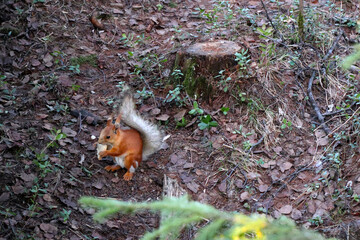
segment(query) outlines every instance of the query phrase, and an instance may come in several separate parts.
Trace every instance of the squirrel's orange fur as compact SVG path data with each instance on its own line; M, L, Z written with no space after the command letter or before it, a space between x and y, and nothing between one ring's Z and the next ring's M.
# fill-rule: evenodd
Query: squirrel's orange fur
M135 111L135 106L131 97L126 97L120 109L120 113L117 118L114 125L112 122L112 118L108 120L105 128L101 131L98 143L111 147L111 149L102 151L97 154L100 160L106 156L113 156L115 161L115 165L110 165L105 167L106 170L111 171L117 170L121 167L124 167L128 170L124 176L125 181L131 180L136 168L138 167L142 160L159 149L161 144L161 134L157 127L144 119ZM121 115L124 122L133 129L120 129L120 123Z

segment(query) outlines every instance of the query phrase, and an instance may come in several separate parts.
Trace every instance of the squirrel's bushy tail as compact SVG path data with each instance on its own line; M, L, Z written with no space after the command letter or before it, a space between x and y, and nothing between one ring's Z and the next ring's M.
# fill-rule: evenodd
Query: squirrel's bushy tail
M162 141L162 135L160 131L156 125L142 118L135 108L135 104L133 99L131 95L126 94L123 99L120 109L120 113L122 116L121 120L127 125L139 131L142 137L143 141L143 153L142 155L144 160L149 156L160 149Z

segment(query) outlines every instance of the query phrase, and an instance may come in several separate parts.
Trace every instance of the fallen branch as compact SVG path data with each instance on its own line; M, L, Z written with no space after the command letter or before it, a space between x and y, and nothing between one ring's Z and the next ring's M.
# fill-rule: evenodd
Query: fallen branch
M329 50L327 54L326 54L322 60L322 62L328 61L327 60L330 56L336 47L340 40L343 35L343 30L340 30L340 31L337 38L334 42L332 46Z
M314 79L316 75L316 70L313 70L312 73L310 80L309 80L307 92L308 94L309 100L312 106L315 111L320 124L324 130L327 135L329 135L331 131L328 127L325 122L324 117L319 108L313 96L312 91L312 86ZM343 30L340 30L340 31L337 38L327 53L323 58L321 62L324 64L325 60L326 62L335 49L343 35ZM325 76L325 67L322 67L322 71Z
M332 54L338 44L340 40L343 35L343 30L340 30L339 34L338 32L338 36L331 47L328 51L326 55L322 58L321 63L322 61L322 66L321 71L322 69L322 74L324 75L326 83L327 83L326 72L326 68L325 63Z

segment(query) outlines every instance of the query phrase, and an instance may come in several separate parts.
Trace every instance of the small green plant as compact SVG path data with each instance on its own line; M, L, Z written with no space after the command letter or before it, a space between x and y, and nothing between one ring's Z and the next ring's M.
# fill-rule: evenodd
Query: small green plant
M220 80L217 84L220 88L222 90L225 92L227 92L229 90L231 79L232 81L231 77L226 77L224 73L225 71L226 70L221 70L217 76L215 76L215 78L219 78Z
M106 98L106 103L111 106L114 106L115 98L111 97L110 98Z
M80 65L78 64L74 65L69 66L69 70L73 72L75 74L80 74L81 70L80 72Z
M247 137L252 135L254 133L250 132L246 132L248 133L243 132L243 125L241 125L240 124L239 129L235 129L232 133L237 134L241 134L244 138L248 138Z
M176 128L181 127L185 127L187 125L187 121L183 116L182 119L176 123Z
M299 230L294 222L283 216L277 219L273 219L267 218L263 215L254 214L250 216L247 216L234 211L230 212L221 211L216 209L212 206L189 200L187 196L179 198L168 198L160 201L148 202L124 202L111 199L100 199L92 197L82 197L78 202L84 207L90 207L98 210L93 216L94 220L104 222L106 219L119 212L126 214L141 212L146 210L149 211L161 212L161 216L167 217L165 221L161 221L159 228L145 234L141 240L153 240L157 239L161 240L177 238L184 227L193 225L197 225L207 219L207 224L202 225L195 236L194 240L209 240L213 239L224 240L248 240L283 239L326 240L319 234L305 229Z
M7 77L4 75L0 75L0 88L3 88L7 83L8 82L4 81Z
M173 90L169 90L169 91L164 101L165 102L169 103L174 102L178 105L181 106L184 104L184 100L183 100L180 95L183 87L180 85L179 85Z
M218 125L219 124L215 121L213 121L210 115L204 115L206 116L201 116L200 119L200 124L199 122L198 126L200 130L208 129L212 127L217 127Z
M204 112L204 110L200 108L199 107L197 101L194 101L193 105L193 109L189 111L189 114L194 115L202 115Z
M309 184L305 184L305 187L308 189L306 190L308 193L318 191L319 187L320 189L320 183L318 182L314 182L316 183L312 183L308 185Z
M247 141L243 141L242 145L243 143L243 149L246 151L250 150L250 149L252 146L251 142L248 140Z
M48 105L46 105L48 108L50 112L54 112L52 111L59 113L63 113L65 115L69 111L68 106L65 102L65 104L60 104L57 102L56 101L54 106Z
M264 158L260 158L260 159L256 161L257 165L259 165L259 166L264 164L265 163L263 159Z
M121 89L122 90L126 84L127 83L123 81L119 81L116 86L117 87Z
M52 166L49 160L49 156L46 154L42 152L35 154L36 158L33 162L38 168L40 170L40 174L41 178L45 177L49 172L53 172Z
M141 90L143 91L139 91L138 89L137 93L141 96L140 97L145 100L153 96L153 92L151 91L146 89L146 87L145 87Z
M11 105L15 103L16 101L16 89L15 87L11 89L5 88L1 91L2 93L2 98L6 99L9 102L6 104L10 104ZM8 83L4 82L3 82L4 85Z
M239 8L238 10L239 14L241 17L243 19L249 24L253 26L255 25L256 21L256 15L255 15L251 13L249 8Z
M70 59L70 67L79 65L80 66L84 64L88 64L94 67L98 66L97 65L97 59L98 61L97 55L93 54L88 55L82 56L81 56L73 58Z
M282 122L281 129L284 129L289 128L287 129L292 130L292 122L284 118Z
M64 223L66 223L69 219L70 215L72 211L70 210L63 209L59 214L59 215Z
M80 88L82 86L73 84L71 87L71 89L75 92L77 92Z
M267 60L270 59L276 54L275 49L276 51L276 44L272 42L268 42L266 43L260 43L261 57L261 63L266 63L270 64L270 61ZM255 29L258 31L260 35L259 38L261 39L265 39L267 42L268 40L269 36L271 38L273 34L274 30L272 27L268 27L268 29L265 24L260 28Z
M317 216L308 220L312 225L319 226L322 224L323 224L323 218L322 220L321 216Z
M127 35L124 33L123 33L121 38L117 41L121 43L123 48L130 48L135 47L136 44L134 40L134 34L131 34ZM133 52L129 52L131 53L130 55L128 51L129 56L133 56Z
M352 63L353 64L360 59L360 44L358 44L354 46L355 52L352 54L348 56L344 59L342 64L343 68L347 69L351 67Z
M178 6L176 2L170 1L169 3L169 7L172 8L176 8Z
M171 77L173 78L173 81L177 83L180 82L184 75L181 71L180 69L176 69L171 73Z
M0 214L4 216L6 218L10 218L16 216L16 213L11 211L11 209L9 208L5 208L3 212L3 210L0 210ZM2 206L1 208L3 208Z
M221 111L224 115L228 115L227 114L230 108L228 107L223 107L222 106Z
M165 7L163 5L159 3L159 4L156 5L158 11L160 11Z
M248 54L248 50L242 49L241 50L239 53L235 53L235 61L238 63L240 71L241 70L246 70L249 64L250 60L250 56Z
M260 34L259 38L263 39L267 39L267 37L271 37L273 35L274 29L272 27L268 27L268 29L265 24L263 25L261 26L263 27L259 27L256 29Z
M336 167L334 168L339 169L342 164L342 160L340 158L340 154L339 152L335 152L333 153L329 153L325 156L322 157L323 162L324 161L327 161L331 163L333 167Z
M247 94L244 92L239 92L238 95L240 97L240 101L242 102L246 102L247 100Z
M64 61L64 57L65 59L66 54L60 51L55 51L50 54L54 57L54 62L56 65L61 64L61 66L65 66Z
M60 129L55 131L55 129L51 131L52 136L51 140L43 149L41 152L35 154L36 158L33 162L39 169L40 171L40 175L43 179L47 174L48 173L53 171L52 165L51 164L49 160L49 156L44 152L49 148L52 147L57 147L57 143L56 142L64 138L66 138L66 134L62 133Z
M357 202L360 202L360 196L358 194L354 193L352 196L353 200Z
M38 206L37 196L42 196L47 193L47 189L48 185L47 183L44 183L44 188L40 187L39 180L37 177L34 181L34 185L32 187L29 192L32 193L30 200L31 204L29 205L28 209L30 212L30 217L35 216L33 215L38 215L42 208Z

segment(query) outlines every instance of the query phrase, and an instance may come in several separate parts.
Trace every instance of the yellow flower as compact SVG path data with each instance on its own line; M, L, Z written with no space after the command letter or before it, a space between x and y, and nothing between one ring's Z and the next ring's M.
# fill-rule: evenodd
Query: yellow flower
M234 240L244 240L248 239L261 240L265 240L266 238L263 233L262 230L266 227L267 223L265 216L260 216L258 215L250 217L244 215L236 214L233 219L234 223L234 227L231 233L231 239ZM251 235L256 235L252 237L251 236Z

